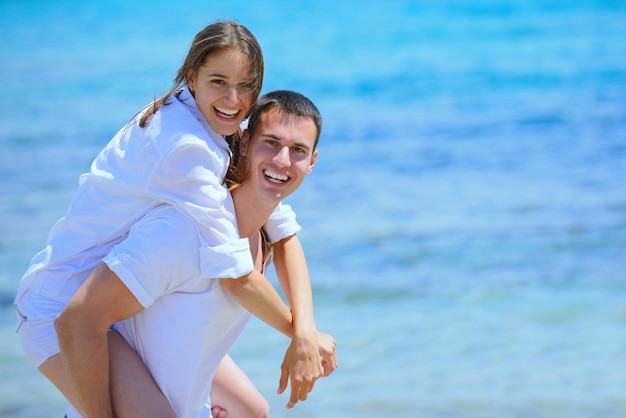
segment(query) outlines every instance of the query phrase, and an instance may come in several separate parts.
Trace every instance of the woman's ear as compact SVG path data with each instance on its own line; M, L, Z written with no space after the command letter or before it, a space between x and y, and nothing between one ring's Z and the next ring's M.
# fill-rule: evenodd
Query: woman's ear
M195 87L194 73L193 70L189 70L187 73L186 82L192 94L194 93Z

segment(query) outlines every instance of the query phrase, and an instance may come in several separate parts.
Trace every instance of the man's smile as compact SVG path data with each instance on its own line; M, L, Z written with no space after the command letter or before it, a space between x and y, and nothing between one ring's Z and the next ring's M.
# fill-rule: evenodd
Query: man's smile
M285 182L288 180L288 176L283 174L281 174L267 168L264 172L265 177L270 181L274 183L280 184Z

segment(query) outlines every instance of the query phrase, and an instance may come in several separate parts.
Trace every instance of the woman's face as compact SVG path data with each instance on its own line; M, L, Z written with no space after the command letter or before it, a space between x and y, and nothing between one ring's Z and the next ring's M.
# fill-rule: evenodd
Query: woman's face
M236 132L252 104L252 88L248 87L249 65L247 57L240 51L228 50L219 50L209 55L195 73L189 72L187 82L190 89L194 95L197 106L215 132L221 135L230 135Z

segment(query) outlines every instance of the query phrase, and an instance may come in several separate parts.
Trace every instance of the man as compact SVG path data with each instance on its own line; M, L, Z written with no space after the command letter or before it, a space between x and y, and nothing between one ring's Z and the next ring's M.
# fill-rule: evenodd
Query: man
M134 226L125 240L114 248L71 300L56 322L61 351L70 379L76 387L89 394L89 382L110 380L115 416L172 416L171 412L158 394L159 388L178 417L210 417L210 405L206 404L215 370L245 326L252 313L289 337L293 336L291 311L266 279L204 279L198 260L199 237L195 223L172 207L166 205L153 210ZM242 176L229 179L236 185L231 191L232 199L225 202L236 215L240 236L249 240L255 267L262 271L270 260L269 247L261 229L279 202L295 191L313 168L317 157L317 144L321 129L321 117L318 110L306 97L293 92L272 92L260 99L242 136L238 169ZM102 353L107 351L107 330L113 325L140 356L152 375L154 382L128 349L118 356L111 355L110 374L108 364L93 364L88 353ZM332 337L321 335L319 345L324 361L317 373L329 374L337 367ZM85 413L94 418L107 408L95 396L90 405L83 405ZM306 399L309 387L298 393L293 387L291 403ZM237 413L227 405L230 417Z

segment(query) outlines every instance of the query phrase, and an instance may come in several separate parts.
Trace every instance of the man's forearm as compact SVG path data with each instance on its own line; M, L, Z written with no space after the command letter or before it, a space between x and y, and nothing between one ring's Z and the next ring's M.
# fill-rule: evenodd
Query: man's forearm
M87 413L88 418L113 418L112 405L109 388L109 363L108 348L106 331L99 332L79 327L73 322L62 316L55 323L58 335L62 359L68 376L83 408Z
M59 341L59 345L66 372L78 398L89 418L113 418L113 411L110 390L109 357L107 333L112 324L135 315L143 308L125 285L106 264L101 263L93 272L68 303L54 322Z
M313 335L316 331L316 326L314 317L312 296L311 283L303 248L297 236L295 235L279 241L273 245L274 257L274 262L279 282L291 307L293 315L294 331L296 335Z

